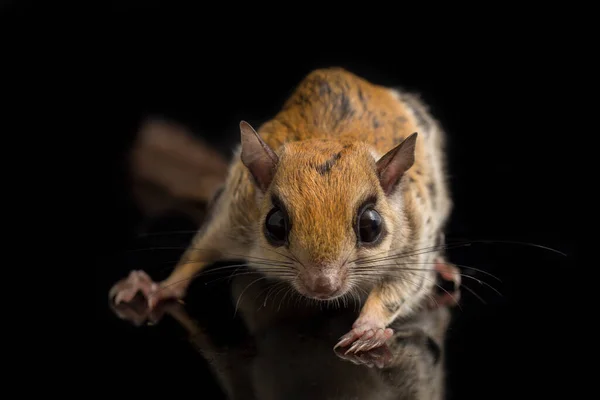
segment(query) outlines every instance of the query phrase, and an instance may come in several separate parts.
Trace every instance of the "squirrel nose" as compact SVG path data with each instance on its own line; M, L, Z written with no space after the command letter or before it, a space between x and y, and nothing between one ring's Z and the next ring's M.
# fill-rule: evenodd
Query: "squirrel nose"
M341 283L339 279L335 276L319 276L314 279L312 287L312 291L315 296L319 298L326 298L338 291L341 287Z

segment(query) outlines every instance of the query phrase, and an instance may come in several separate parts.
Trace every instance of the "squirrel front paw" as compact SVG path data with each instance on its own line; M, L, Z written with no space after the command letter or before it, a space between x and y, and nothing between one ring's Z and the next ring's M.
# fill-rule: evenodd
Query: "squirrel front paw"
M387 340L393 335L393 330L369 320L362 320L359 318L354 324L352 330L340 338L339 342L334 346L334 350L340 347L345 347L350 346L345 352L345 354L361 352L365 352L384 345Z
M160 284L155 282L143 271L134 270L130 273L128 277L117 282L109 291L109 298L112 307L119 317L139 325L146 320L150 320L156 323L160 318L164 307L159 307L169 300L179 300L183 297L184 292L180 286L169 285L162 283ZM140 304L136 300L141 292L145 304Z

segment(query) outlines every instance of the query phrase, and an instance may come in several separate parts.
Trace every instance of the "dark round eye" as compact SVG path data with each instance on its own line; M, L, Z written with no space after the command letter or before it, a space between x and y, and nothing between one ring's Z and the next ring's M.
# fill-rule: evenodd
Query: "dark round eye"
M283 245L287 238L288 228L287 223L284 212L280 208L275 207L267 214L265 222L266 231L266 235L270 242L275 245Z
M360 242L371 243L375 241L379 238L382 230L382 218L378 212L371 208L366 208L362 213L359 218L358 223L358 231Z

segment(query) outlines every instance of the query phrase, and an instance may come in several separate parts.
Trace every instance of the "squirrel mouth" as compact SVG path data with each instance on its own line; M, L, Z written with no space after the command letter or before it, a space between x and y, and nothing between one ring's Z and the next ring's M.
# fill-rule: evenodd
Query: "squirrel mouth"
M319 300L330 300L335 298L339 296L340 290L335 291L335 292L327 294L316 293L311 295L312 298Z
M332 300L343 295L345 291L342 286L328 290L312 290L308 288L304 285L301 284L296 286L297 291L302 295L309 298L317 300Z

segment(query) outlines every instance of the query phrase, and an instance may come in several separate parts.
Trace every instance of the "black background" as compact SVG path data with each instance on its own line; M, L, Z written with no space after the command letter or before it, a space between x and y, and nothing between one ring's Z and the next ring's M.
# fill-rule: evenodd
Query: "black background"
M85 51L88 68L82 70L81 87L88 92L89 132L93 132L93 144L86 148L90 166L87 172L94 182L94 204L85 217L97 250L95 294L98 338L95 347L100 372L92 372L98 392L125 393L154 397L183 395L197 390L197 398L213 398L207 393L217 387L189 345L166 327L134 328L116 319L107 307L106 294L111 284L134 268L145 268L122 253L139 245L134 234L143 221L129 195L125 160L143 116L159 114L180 121L226 153L238 137L237 124L242 118L256 125L271 116L302 77L313 68L340 65L379 84L400 85L420 93L448 133L451 183L455 206L447 240L462 238L519 241L549 246L571 255L567 258L532 246L500 244L478 245L449 254L455 262L487 270L500 278L502 283L480 276L499 290L503 296L466 281L487 303L464 291L462 309L456 311L448 342L449 393L455 398L505 398L516 393L556 393L567 388L567 373L576 369L559 361L567 356L565 319L570 305L555 294L565 291L563 279L574 266L574 219L579 211L571 206L568 167L575 159L568 146L570 133L565 112L565 93L576 89L570 61L577 59L574 43L565 40L559 27L526 24L521 18L503 19L492 28L486 22L457 24L431 31L398 25L389 32L379 32L377 22L368 28L353 19L336 30L316 13L300 23L279 18L277 25L245 18L213 19L211 14L172 9L111 9L107 20L103 9L93 26L98 28L78 46L70 36L74 56ZM188 221L161 221L169 229L190 229ZM449 37L461 26L461 35ZM358 29L366 35L352 36ZM253 35L260 29L265 36Z

